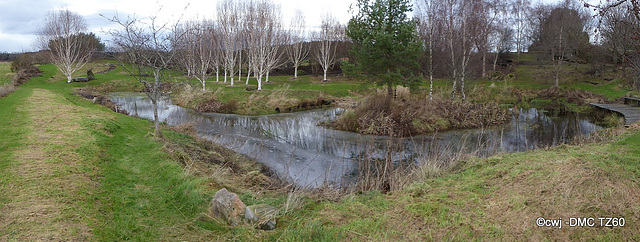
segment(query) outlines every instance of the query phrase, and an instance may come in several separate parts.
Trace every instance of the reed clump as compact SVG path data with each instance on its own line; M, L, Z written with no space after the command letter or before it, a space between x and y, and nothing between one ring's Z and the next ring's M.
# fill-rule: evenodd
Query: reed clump
M405 137L455 129L462 129L477 128L506 123L512 119L512 112L495 102L481 103L464 102L440 99L429 100L424 98L414 97L407 97L400 100L390 100L383 94L376 94L361 101L357 107L348 111L332 124L334 128L342 130L364 134L379 135L398 137Z

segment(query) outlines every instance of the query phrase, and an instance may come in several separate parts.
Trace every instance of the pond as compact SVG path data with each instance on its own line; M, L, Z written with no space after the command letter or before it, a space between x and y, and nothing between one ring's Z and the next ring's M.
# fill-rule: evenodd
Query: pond
M395 138L358 134L330 129L317 124L336 119L344 110L340 109L316 110L302 112L257 116L247 116L212 113L200 113L174 105L168 97L159 101L159 119L168 125L175 126L185 123L192 123L198 135L235 151L253 158L267 166L281 177L302 186L315 187L325 184L341 184L353 182L358 160L364 159L391 157L395 161L428 162L435 157L445 159L461 154L471 154L479 156L488 156L501 152L519 152L567 143L579 136L587 135L600 128L587 118L576 113L557 117L550 117L535 109L520 110L509 124L494 126L482 129L459 130L405 138ZM151 102L144 94L134 93L110 93L109 98L132 115L153 120L153 111Z

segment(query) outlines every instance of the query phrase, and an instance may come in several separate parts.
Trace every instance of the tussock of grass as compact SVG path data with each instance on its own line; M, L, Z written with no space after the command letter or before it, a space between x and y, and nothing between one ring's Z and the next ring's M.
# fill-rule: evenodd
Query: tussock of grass
M2 97L6 96L10 93L12 93L16 89L14 85L9 83L5 83L1 86L0 87L0 97Z
M385 94L378 94L362 101L353 111L341 116L332 126L338 129L366 134L394 136L399 137L432 133L438 131L444 131L452 129L461 129L483 127L491 125L505 123L511 120L511 112L495 103L482 104L474 103L465 103L454 101L438 99L430 100L424 98L410 97L400 100L389 100Z

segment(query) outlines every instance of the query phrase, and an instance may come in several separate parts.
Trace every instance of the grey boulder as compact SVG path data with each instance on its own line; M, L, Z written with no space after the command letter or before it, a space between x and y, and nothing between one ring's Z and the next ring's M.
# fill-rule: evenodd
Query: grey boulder
M212 205L211 209L214 216L222 219L230 225L235 226L242 222L246 206L239 198L237 194L227 191L224 187L217 192L212 200Z
M278 209L270 205L266 204L257 204L259 205L254 205L246 207L245 212L245 220L250 223L263 230L271 230L275 229L276 225L276 217L279 211Z

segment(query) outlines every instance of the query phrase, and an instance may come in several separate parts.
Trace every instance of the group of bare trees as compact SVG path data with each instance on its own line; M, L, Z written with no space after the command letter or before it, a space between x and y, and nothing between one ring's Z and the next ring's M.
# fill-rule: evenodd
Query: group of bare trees
M311 56L324 69L324 80L328 70L337 62L336 53L336 42L344 40L343 28L330 14L323 18L320 31L311 33L306 30L305 17L301 11L297 11L289 25L285 25L281 15L280 6L267 0L252 0L248 1L228 0L218 1L216 18L191 21L179 25L176 32L185 33L184 37L174 44L174 48L177 52L182 64L188 75L200 81L204 91L206 82L211 74L216 73L216 81L220 80L219 76L223 71L225 84L229 80L232 86L243 77L243 70L246 70L246 80L244 84L248 85L252 76L257 80L257 89L261 91L263 80L268 83L270 71L289 63L294 67L294 79L298 74L298 67Z
M531 27L528 20L530 15L531 5L528 0L511 0L507 1L491 0L470 1L458 0L417 0L416 5L416 15L419 24L418 31L424 42L427 59L425 69L430 81L430 97L432 97L433 89L433 78L437 70L451 78L453 83L451 98L455 98L459 93L462 100L466 99L465 86L470 74L470 66L474 60L480 68L480 76L487 76L487 67L489 62L493 63L493 71L495 71L500 54L515 50L519 53L526 51L531 39Z
M427 60L424 69L432 83L434 74L447 75L452 81L451 99L459 94L462 100L466 99L465 87L474 66L475 75L484 77L488 75L487 69L491 68L495 72L502 54L510 52L520 53L532 50L546 55L558 71L562 63L569 56L579 55L579 52L585 50L590 43L588 32L591 20L586 13L587 9L577 0L567 0L555 5L532 5L530 0L480 0L476 1L454 0L416 0L416 15L419 25L418 31L424 42Z
M625 67L630 67L634 72L632 75L634 88L640 91L640 41L640 5L640 1L636 0L607 0L600 4L592 6L599 10L600 24L600 31L602 38L602 44L607 50L613 62L619 64L623 69L623 75L627 76Z
M154 52L165 55L170 54L172 63L164 63L162 68L174 68L178 63L189 76L199 81L205 91L207 80L215 74L215 80L220 82L220 75L224 72L224 82L230 81L230 86L241 80L245 71L247 86L252 76L257 80L258 90L262 89L263 78L268 83L270 71L290 63L294 68L293 78L297 78L298 67L308 60L320 66L326 81L328 72L338 61L337 50L340 42L346 42L345 27L329 14L324 14L319 31L307 31L304 15L299 10L288 25L284 24L279 6L268 0L223 0L218 2L216 18L180 22L171 26L165 24L156 28L138 20L110 19L121 24L122 30L112 30L113 43L122 54L134 50L139 53ZM476 1L454 0L416 0L414 9L417 26L417 33L423 41L426 60L423 64L423 72L428 75L431 86L429 96L433 94L433 80L436 75L449 77L452 81L451 98L466 99L466 86L471 74L486 77L490 68L495 72L502 54L509 52L519 53L533 50L548 57L544 57L554 64L555 82L557 87L562 64L569 58L579 55L591 46L588 31L591 18L579 0L568 0L556 5L532 5L530 0L480 0ZM78 15L67 11L52 12L47 18L40 34L40 44L43 49L49 49L53 61L68 78L88 61L94 49L82 38L87 29L85 21ZM637 1L621 0L595 7L601 8L601 42L618 62L633 66L636 70L640 69L640 57L637 40L640 33ZM147 37L141 35L145 28L155 31L162 30L162 35L154 38L166 38L168 46L146 46ZM146 58L137 54L130 56L128 62L136 65ZM154 57L145 61L161 62L165 58ZM128 46L121 44L128 41ZM155 23L152 16L151 25Z

